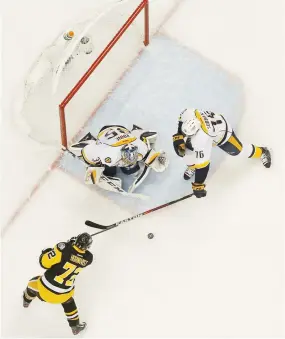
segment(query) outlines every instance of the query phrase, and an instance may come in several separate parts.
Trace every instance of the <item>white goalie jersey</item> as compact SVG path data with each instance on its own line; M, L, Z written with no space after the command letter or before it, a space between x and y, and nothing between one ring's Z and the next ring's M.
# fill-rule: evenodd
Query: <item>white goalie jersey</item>
M127 129L121 126L109 126L100 131L95 141L91 143L81 150L82 155L86 163L93 166L97 166L101 164L106 165L110 167L114 166L121 167L126 167L128 166L122 158L121 154L121 150L124 145L131 144L137 147L138 157L137 161L142 161L144 157L145 157L149 150L148 145L140 139L140 135L145 131L139 130L135 130L131 132Z
M96 138L89 133L76 144L72 145L72 149L77 156L82 157L85 162L89 167L86 171L85 183L90 184L95 184L106 190L121 192L117 188L122 186L121 180L115 176L117 166L122 169L123 173L128 174L132 174L136 173L136 177L128 192L131 193L143 182L152 168L155 172L163 172L167 167L169 162L164 151L155 151L154 148L158 134L154 131L145 131L135 125L131 131L123 126L115 125L103 127L100 131Z

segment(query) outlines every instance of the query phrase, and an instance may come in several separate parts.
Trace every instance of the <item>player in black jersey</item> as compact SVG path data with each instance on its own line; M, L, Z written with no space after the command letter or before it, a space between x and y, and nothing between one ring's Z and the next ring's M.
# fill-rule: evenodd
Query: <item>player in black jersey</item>
M80 323L77 308L73 297L75 285L75 279L82 269L86 267L92 263L93 259L92 253L88 250L92 243L92 237L87 233L82 233L76 237L72 238L67 242L60 242L53 248L48 248L43 250L39 258L39 263L47 271L41 276L36 276L30 280L27 287L24 292L23 299L23 306L27 308L35 297L43 301L56 304L62 304L70 327L71 327L74 336L86 328L86 322Z

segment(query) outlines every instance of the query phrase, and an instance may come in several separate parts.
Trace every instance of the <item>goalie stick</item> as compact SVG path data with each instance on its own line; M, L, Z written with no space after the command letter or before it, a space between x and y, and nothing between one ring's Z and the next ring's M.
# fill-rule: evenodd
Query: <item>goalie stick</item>
M110 184L110 186L111 186L116 189L117 193L121 194L124 196L132 197L137 198L144 200L147 200L149 197L145 195L136 193L129 193L124 190L120 187L108 179L108 177L104 176L103 180ZM82 162L86 167L86 164L84 160L77 156L68 149L64 147L63 146L63 151L68 153L73 157L77 159Z
M174 204L189 198L193 196L193 193L190 194L169 202L146 211L138 214L132 217L127 218L110 225L106 226L87 220L85 222L86 225L90 227L101 229L102 231L93 234L90 236L93 236L109 230L113 228L117 227L122 224L138 218L158 210Z

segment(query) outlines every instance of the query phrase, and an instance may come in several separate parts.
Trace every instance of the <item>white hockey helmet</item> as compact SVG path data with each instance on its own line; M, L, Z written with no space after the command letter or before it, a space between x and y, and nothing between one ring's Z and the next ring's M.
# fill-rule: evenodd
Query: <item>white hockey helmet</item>
M195 110L195 109L190 108L192 109L188 109L182 113L184 115L186 119L183 123L181 127L182 132L187 136L192 136L196 134L200 128L201 126L201 124L198 118L196 117Z
M138 147L130 143L123 146L121 150L121 156L123 161L126 165L127 166L136 164L138 160Z

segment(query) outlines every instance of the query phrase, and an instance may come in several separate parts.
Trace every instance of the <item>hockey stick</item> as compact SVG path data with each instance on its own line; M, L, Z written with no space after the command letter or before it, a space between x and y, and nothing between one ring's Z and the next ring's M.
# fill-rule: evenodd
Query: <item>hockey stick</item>
M117 193L121 194L124 196L132 197L137 198L144 200L148 199L149 197L145 195L141 194L133 193L129 193L124 190L120 187L114 183L105 176L103 176L102 179L103 180L106 182L117 191ZM72 157L77 159L80 161L87 167L87 166L84 160L77 156L68 149L64 147L63 146L63 151L69 153ZM114 190L113 193L116 193ZM111 190L110 192L112 192Z
M130 221L140 217L166 207L174 204L189 198L193 196L193 193L190 194L162 205L158 206L154 208L138 214L132 217L124 219L108 226L106 226L87 220L85 222L86 225L90 227L101 229L102 231L93 234L90 236L93 236L109 230L118 226L122 224Z

